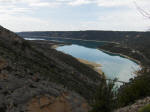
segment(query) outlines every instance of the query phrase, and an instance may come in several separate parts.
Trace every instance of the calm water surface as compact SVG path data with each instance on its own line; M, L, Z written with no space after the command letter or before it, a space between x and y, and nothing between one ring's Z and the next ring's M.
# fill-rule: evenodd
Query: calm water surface
M118 80L128 82L131 77L132 79L135 75L134 73L135 71L140 69L140 66L134 62L126 58L122 57L118 55L112 55L99 50L95 48L90 48L79 45L72 44L74 45L68 45L62 46L57 48L58 51L62 51L63 52L71 55L75 57L83 59L100 64L102 65L101 69L105 74L107 78L112 78L110 79L118 78Z

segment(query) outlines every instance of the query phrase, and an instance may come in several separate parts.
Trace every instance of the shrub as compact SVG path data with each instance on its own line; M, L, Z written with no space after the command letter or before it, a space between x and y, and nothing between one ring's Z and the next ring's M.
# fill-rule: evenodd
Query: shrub
M120 87L117 91L114 89L115 81L111 81L107 83L105 80L102 80L102 82L99 87L94 98L92 106L92 110L89 112L110 112L114 109L129 105L130 104L134 103L136 100L141 99L145 97L150 96L150 77L149 73L144 72L141 76L136 77L134 80L130 80L130 82ZM141 112L150 112L150 111L138 111ZM147 106L146 110L148 108Z
M102 80L102 81L99 87L98 88L98 89L94 98L94 100L92 106L92 110L89 112L110 112L114 109L115 105L115 98L116 94L115 90L116 91L114 87L115 83L115 81L112 81L106 82L106 80Z
M149 104L145 106L138 111L139 112L150 112L150 104Z
M121 87L117 96L118 107L122 107L133 103L137 100L145 97L150 95L150 76L147 74L143 74L143 75L138 77L133 80L128 84L123 86L124 87Z

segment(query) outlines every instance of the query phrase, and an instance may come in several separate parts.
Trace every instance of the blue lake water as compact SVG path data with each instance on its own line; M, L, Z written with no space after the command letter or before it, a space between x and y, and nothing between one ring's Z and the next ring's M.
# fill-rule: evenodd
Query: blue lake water
M135 71L140 69L140 66L136 63L126 58L122 57L118 55L112 55L99 50L95 48L90 48L79 45L72 44L74 45L69 45L61 46L56 49L59 51L61 51L70 55L74 56L74 57L83 59L100 64L102 65L101 69L105 74L107 78L112 78L110 79L118 78L119 82L120 81L128 82L130 78L134 78L135 74Z
M58 47L57 50L68 54L73 56L77 58L79 58L93 62L97 63L102 65L102 67L100 68L105 74L107 78L111 79L118 78L119 82L120 81L128 82L130 78L134 78L135 76L135 71L139 70L140 68L140 66L136 63L133 61L121 56L112 54L111 53L107 53L97 49L98 47L102 45L107 44L107 42L86 41L80 40L65 39L61 38L51 37L47 37L35 36L37 37L24 38L27 40L47 40L60 42L72 44L73 45L67 45Z

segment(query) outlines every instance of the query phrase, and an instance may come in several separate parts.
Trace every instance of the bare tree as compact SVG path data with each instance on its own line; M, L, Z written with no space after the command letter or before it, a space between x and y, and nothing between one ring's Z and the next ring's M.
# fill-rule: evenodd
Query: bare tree
M136 0L134 2L134 3L138 11L145 17L150 19L150 13L142 8L138 5Z

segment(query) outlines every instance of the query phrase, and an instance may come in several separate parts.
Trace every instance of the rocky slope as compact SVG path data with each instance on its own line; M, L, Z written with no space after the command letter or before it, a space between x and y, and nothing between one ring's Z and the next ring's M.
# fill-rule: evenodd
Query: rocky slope
M89 108L86 100L90 101L90 100L95 92L98 83L100 83L101 79L99 74L85 65L77 61L77 60L70 56L62 53L50 48L48 45L42 45L26 41L14 33L0 26L0 100L0 108L1 112L39 112L44 112L46 111L57 112L61 109L64 109L65 112L86 112ZM57 104L59 108L54 108Z
M138 112L140 108L144 107L145 105L150 104L150 97L146 97L146 98L136 101L137 102L133 104L125 107L123 108L121 108L113 112Z

